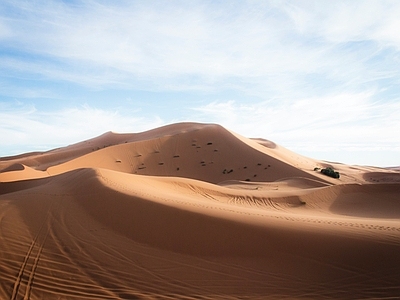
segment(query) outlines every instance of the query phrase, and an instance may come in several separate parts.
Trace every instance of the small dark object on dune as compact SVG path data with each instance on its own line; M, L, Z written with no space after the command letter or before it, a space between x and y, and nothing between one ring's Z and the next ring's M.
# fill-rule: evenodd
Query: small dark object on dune
M334 171L333 168L329 167L325 168L322 168L320 172L325 175L335 178L340 178L340 176L339 172Z

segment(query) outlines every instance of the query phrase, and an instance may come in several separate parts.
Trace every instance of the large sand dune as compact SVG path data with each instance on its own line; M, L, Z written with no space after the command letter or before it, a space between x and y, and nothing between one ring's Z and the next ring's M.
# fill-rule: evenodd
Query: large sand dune
M398 168L389 169L355 166L319 161L304 157L266 140L244 138L217 125L180 123L137 134L118 134L110 132L94 139L43 153L33 153L0 159L0 299L395 299L400 298L400 175ZM341 179L335 179L314 171L314 167L329 167L341 172Z

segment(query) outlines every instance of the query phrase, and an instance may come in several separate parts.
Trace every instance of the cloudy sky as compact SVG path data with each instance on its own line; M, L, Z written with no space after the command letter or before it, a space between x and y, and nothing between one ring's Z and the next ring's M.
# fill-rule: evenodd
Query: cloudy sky
M0 5L0 157L35 150L47 150L97 136L107 131L138 132L171 123L185 121L216 123L245 136L266 138L294 151L315 158L352 164L387 166L400 166L400 1L175 1L39 0L35 1L1 0Z

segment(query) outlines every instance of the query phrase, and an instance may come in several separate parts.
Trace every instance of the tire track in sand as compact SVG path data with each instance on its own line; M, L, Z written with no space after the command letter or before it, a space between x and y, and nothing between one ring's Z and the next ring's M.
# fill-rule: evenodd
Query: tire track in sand
M12 295L10 299L15 300L22 293L24 299L30 299L30 296L35 275L37 267L39 263L41 254L46 240L49 233L49 228L48 224L49 216L50 211L53 205L50 203L46 212L46 216L42 223L25 256L20 268L14 284ZM29 265L31 265L30 271L29 269Z

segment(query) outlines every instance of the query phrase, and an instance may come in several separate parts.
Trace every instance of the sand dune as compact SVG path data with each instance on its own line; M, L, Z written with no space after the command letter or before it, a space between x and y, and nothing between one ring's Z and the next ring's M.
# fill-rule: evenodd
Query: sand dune
M355 166L319 161L296 154L268 140L244 138L217 125L189 123L179 123L137 134L118 134L110 132L96 138L55 150L0 159L0 299L394 299L400 296L400 172L396 169ZM341 177L335 180L313 169L328 166L340 171Z

